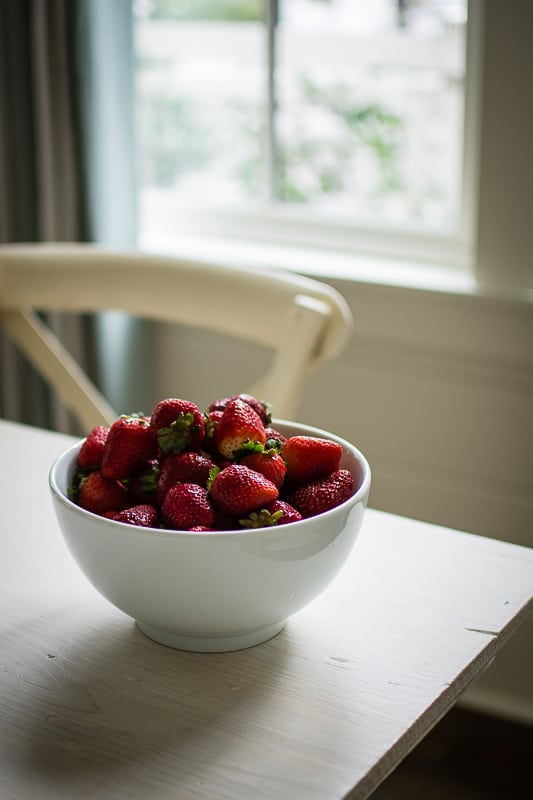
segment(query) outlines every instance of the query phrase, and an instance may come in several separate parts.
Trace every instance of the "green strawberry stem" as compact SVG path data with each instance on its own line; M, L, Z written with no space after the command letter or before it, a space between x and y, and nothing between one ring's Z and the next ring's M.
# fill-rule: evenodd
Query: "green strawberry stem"
M206 488L209 493L211 486L215 478L218 474L221 471L219 467L215 465L214 465L210 468L208 478L206 484Z
M67 495L71 500L76 501L82 486L90 472L94 471L98 468L77 468L73 475L71 485L67 489Z
M251 512L247 518L238 520L240 525L245 528L260 528L273 526L277 524L283 515L283 511L279 510L273 513L270 512L266 509L262 509L257 512Z
M165 453L180 453L185 449L191 438L192 434L196 433L199 429L198 425L194 424L194 415L190 412L186 413L180 412L177 418L167 427L162 428L157 431L157 436L158 444Z
M158 483L159 471L153 468L148 470L140 475L140 490L144 493L148 494L156 491Z
M159 474L159 468L154 466L149 466L136 476L138 481L138 488L142 494L149 494L157 490ZM131 475L120 482L127 488L131 485Z
M234 458L239 459L254 452L267 454L268 455L280 453L283 449L283 443L276 439L270 439L264 444L258 441L254 441L253 439L246 439L238 450L234 451Z

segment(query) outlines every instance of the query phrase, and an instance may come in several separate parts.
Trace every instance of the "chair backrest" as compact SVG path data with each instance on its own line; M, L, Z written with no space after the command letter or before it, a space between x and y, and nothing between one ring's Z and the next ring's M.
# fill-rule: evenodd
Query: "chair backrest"
M133 252L119 252L91 245L36 244L0 246L0 320L14 342L56 391L67 407L85 427L110 423L117 415L58 339L35 312L97 312L119 310L141 318L183 324L225 333L272 348L273 354L268 370L256 385L236 388L236 392L246 391L272 403L277 417L291 418L299 403L304 382L309 372L341 352L351 333L353 321L349 307L341 295L329 285L291 273L250 270L224 264L202 263L180 258Z

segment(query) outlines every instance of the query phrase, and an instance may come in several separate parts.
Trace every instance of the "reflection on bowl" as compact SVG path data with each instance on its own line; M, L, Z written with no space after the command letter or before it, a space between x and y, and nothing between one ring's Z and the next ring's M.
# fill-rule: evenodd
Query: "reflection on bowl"
M295 435L317 436L339 442L344 449L340 467L354 474L356 492L348 501L320 515L278 527L197 533L193 532L142 528L110 520L82 509L70 500L67 494L81 442L71 447L56 460L51 469L49 479L54 508L65 541L75 561L92 584L106 599L134 619L142 631L160 643L184 650L211 652L241 649L267 640L280 631L288 618L318 596L335 577L351 550L360 529L370 490L371 476L369 465L362 453L350 443L324 430L288 421L276 420L271 424L287 437Z

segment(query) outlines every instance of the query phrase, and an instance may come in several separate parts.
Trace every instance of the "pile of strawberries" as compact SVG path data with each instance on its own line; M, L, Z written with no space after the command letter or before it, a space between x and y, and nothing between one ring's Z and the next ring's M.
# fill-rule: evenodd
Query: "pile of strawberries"
M110 427L97 426L88 435L80 449L70 497L84 509L115 520L139 526L191 531L231 530L286 524L322 513L347 500L355 491L353 475L348 471L339 468L342 446L327 439L300 435L287 438L272 427L268 406L250 395L241 394L214 401L204 413L191 401L174 398L160 400L150 417L140 414L119 417Z

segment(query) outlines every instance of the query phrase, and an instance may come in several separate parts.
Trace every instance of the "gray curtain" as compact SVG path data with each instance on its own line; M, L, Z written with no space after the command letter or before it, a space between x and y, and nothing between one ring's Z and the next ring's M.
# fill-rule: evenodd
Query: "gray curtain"
M0 0L0 243L55 241L92 241L116 247L135 247L136 215L132 16L129 0ZM48 320L117 409L134 400L140 384L131 354L139 352L139 329L132 321L115 313L96 318L53 315ZM72 420L3 334L0 343L0 413L7 418L61 430L72 430Z

